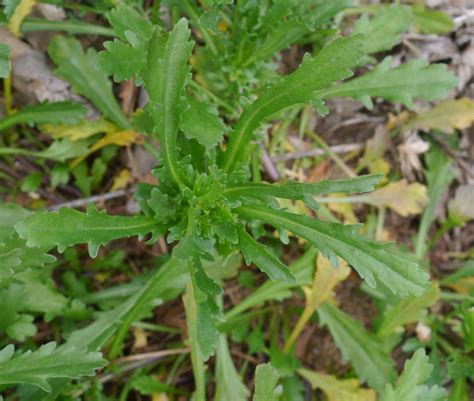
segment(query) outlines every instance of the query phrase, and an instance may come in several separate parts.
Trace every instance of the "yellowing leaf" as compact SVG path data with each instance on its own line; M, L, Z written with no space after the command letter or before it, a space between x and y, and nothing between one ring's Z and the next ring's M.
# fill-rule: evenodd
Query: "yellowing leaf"
M99 133L106 133L118 131L118 127L114 124L102 118L98 120L84 120L78 124L64 125L65 124L58 125L46 124L41 127L43 132L44 132L56 139L62 138L66 138L72 141L76 141L90 137Z
M360 161L356 171L360 171L365 168L368 168L369 172L373 174L380 173L387 175L390 171L390 165L383 157L385 153L388 149L390 144L390 137L385 126L379 125L376 130L374 136L369 140L367 142L364 155Z
M315 372L304 369L300 369L298 372L307 380L309 381L313 389L319 389L323 391L329 401L376 401L376 394L374 390L361 388L360 383L357 379L346 379L340 380L335 377L334 376Z
M356 224L358 221L353 209L353 205L350 203L343 203L337 202L331 203L330 200L332 197L340 199L345 197L343 194L332 194L327 197L329 202L327 206L333 212L341 215L345 224Z
M392 182L381 188L377 189L371 193L360 197L367 203L380 207L384 206L390 208L402 216L407 217L405 216L420 214L428 202L427 190L425 185L417 183L408 184L406 180L404 179L394 182Z
M288 350L294 343L304 327L309 320L320 305L331 297L336 286L350 275L350 269L345 261L339 258L338 259L339 266L337 268L333 267L330 261L320 252L317 258L317 268L312 287L303 287L306 300L306 304L302 314L285 345L285 350Z
M125 131L111 132L107 133L104 137L98 140L90 149L89 153L86 155L74 160L71 164L71 167L74 167L87 157L92 153L99 150L104 147L110 145L126 146L130 145L134 143L141 143L142 139L141 134L131 130L123 130Z
M129 169L122 169L119 174L115 177L113 184L110 191L114 191L125 188L133 179L133 177Z
M38 2L35 0L21 0L14 10L12 15L8 22L8 28L11 33L16 36L20 36L20 28L23 21L31 12L34 6Z
M435 129L448 133L453 133L455 129L464 129L470 127L474 122L474 101L468 98L463 98L455 100L447 100L440 103L431 109L415 117L405 125L404 130L420 130L429 131Z

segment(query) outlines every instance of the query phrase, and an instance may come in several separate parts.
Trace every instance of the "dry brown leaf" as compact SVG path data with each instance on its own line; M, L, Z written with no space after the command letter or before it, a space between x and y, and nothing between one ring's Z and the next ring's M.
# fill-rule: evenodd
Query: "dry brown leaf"
M404 131L417 130L429 131L435 129L448 133L453 133L457 129L464 129L470 127L474 122L474 101L468 98L462 98L455 100L447 100L440 103L431 109L417 116L406 124L403 129Z
M371 193L361 196L364 202L371 204L378 207L386 207L390 208L399 214L404 217L421 213L429 200L426 186L419 183L414 183L408 184L406 180L404 179L394 182L392 182L381 188L377 189Z
M342 379L340 380L334 376L311 371L304 369L300 369L299 372L304 378L310 382L312 388L322 390L328 399L328 401L376 401L376 394L374 390L361 388L360 383L358 379Z

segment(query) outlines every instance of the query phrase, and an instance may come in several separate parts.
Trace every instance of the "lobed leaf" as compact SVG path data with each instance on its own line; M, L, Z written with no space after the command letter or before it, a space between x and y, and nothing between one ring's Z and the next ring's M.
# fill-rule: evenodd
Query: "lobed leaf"
M8 345L0 351L0 385L27 384L34 385L48 392L52 389L50 381L60 378L78 378L82 376L93 376L96 370L105 366L107 362L103 359L101 354L96 352L89 352L72 348L61 349L56 349L56 343L50 342L33 352L29 351L19 355L14 353L14 345Z
M112 9L107 15L109 21L119 39L112 41L104 42L105 51L99 52L98 63L98 67L108 74L114 76L114 81L119 82L130 79L135 75L139 73L146 64L147 56L147 44L153 33L153 26L147 21L136 11L132 7L122 4Z
M27 239L27 246L50 247L57 246L60 253L70 246L84 243L88 244L90 257L95 257L98 252L100 245L104 245L110 241L115 239L137 235L142 237L149 233L157 234L160 230L153 218L142 216L111 216L102 211L98 212L94 205L90 204L86 213L67 208L62 208L53 212L41 212L33 214L16 225L16 230L22 239Z
M377 331L377 336L381 338L385 337L396 332L398 328L410 323L420 322L425 317L427 313L426 309L434 304L439 298L440 292L438 286L434 285L419 297L411 296L401 300L398 300L394 305L390 305L384 310L382 319Z
M193 42L189 41L190 32L186 18L182 18L169 34L165 45L164 35L155 35L150 42L150 50L148 56L148 69L143 78L147 90L150 97L150 110L158 132L161 146L161 153L167 173L176 184L185 183L184 172L178 167L177 135L181 120L181 113L184 107L182 97L189 72L188 62L193 46Z
M269 196L286 199L307 201L309 197L325 195L333 193L358 193L369 192L373 190L375 185L379 183L384 175L376 174L353 178L337 180L327 180L314 183L291 182L283 184L251 183L253 182L228 187L224 191L224 196L229 198L244 197L259 199L263 199Z
M239 241L238 245L245 257L247 264L253 263L261 270L268 275L271 280L276 281L283 281L288 282L295 281L295 278L286 266L270 251L251 237L244 229L238 229L238 235Z
M344 259L356 269L360 276L366 280L368 285L374 288L378 280L391 289L395 293L401 296L414 295L421 295L429 285L429 275L419 268L417 264L388 251L385 245L376 243L362 237L357 232L359 226L344 226L340 224L329 223L309 218L304 216L273 209L259 205L245 205L234 209L238 214L245 218L259 220L287 230L309 241L319 248L330 260L334 260L336 254Z
M253 398L253 401L278 401L282 392L281 386L277 386L280 375L276 369L269 363L258 365L255 372L255 390Z
M31 214L31 211L13 203L0 202L0 243L7 239L15 232L14 225L25 218Z
M430 378L433 367L429 362L429 359L424 350L425 349L418 349L411 359L406 362L403 372L395 387L391 384L387 384L381 397L381 401L446 401L446 390L437 386L429 387L423 384Z
M27 123L28 124L43 124L47 123L54 124L71 124L79 122L85 115L86 109L82 105L68 101L62 102L46 102L24 107L14 114L0 121L0 130L3 130L17 124Z
M371 98L376 97L403 104L409 108L413 108L413 99L432 100L444 98L457 83L457 77L443 64L434 64L428 65L427 61L423 59L414 60L394 68L390 68L392 57L387 57L371 71L359 77L324 91L320 94L321 98L352 97L362 102L367 108L372 109L373 105Z
M224 133L226 127L216 110L212 109L204 103L200 102L192 97L188 97L189 108L184 111L182 115L182 121L181 128L187 139L194 139L199 143L209 149L213 148L223 139Z
M25 241L15 237L13 237L0 244L0 288L9 284L10 284L17 274L26 270L39 267L43 267L46 264L52 263L57 259L53 256L48 254L46 250L36 247L27 247Z
M56 73L62 78L70 82L74 90L88 99L110 120L123 129L131 128L130 124L123 112L116 99L113 92L111 83L105 74L95 68L98 61L97 52L91 47L85 53L79 41L73 38L68 38L61 36L55 36L51 42L48 49L49 56L57 65Z
M366 382L377 391L381 391L387 383L392 382L396 375L394 367L394 363L390 356L385 353L380 342L366 331L359 322L355 321L348 315L341 311L337 307L326 302L317 310L322 324L327 326L338 347L346 360L350 360L359 378L362 382Z
M382 51L389 50L400 42L401 39L400 34L407 31L410 27L412 20L412 12L411 7L397 4L393 4L390 6L381 8L371 20L366 13L356 22L353 33L358 34L362 34L366 37L365 50L368 54Z
M227 172L232 171L245 152L245 149L254 137L254 133L261 123L273 115L293 105L312 102L316 97L316 93L332 86L334 82L345 79L353 75L350 69L358 64L363 55L363 39L360 34L346 38L339 38L328 44L314 57L306 56L298 69L291 74L283 78L277 83L265 89L261 95L250 105L243 112L229 138L228 148L221 158L220 163L223 170Z

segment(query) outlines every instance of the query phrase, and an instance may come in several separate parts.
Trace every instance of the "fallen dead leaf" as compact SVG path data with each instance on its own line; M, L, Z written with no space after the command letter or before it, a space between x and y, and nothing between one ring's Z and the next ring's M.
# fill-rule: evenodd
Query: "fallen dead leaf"
M419 183L412 183L410 184L404 179L390 183L383 187L363 196L364 201L375 206L380 207L384 206L390 208L399 214L404 217L411 215L416 215L421 213L429 200L426 186Z
M430 131L435 129L452 134L457 129L462 129L469 128L474 122L474 101L468 98L462 98L460 99L443 101L431 109L417 116L404 125L403 131L416 130Z
M308 370L304 369L300 369L299 372L305 379L309 381L313 389L321 389L324 393L329 401L376 401L376 394L374 390L361 388L360 383L358 379L338 379L334 376Z

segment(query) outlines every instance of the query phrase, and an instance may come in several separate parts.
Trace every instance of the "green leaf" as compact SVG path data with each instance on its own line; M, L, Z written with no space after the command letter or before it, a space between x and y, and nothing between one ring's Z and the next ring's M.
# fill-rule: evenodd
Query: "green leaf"
M10 19L14 12L17 6L20 4L21 0L3 0L3 12L4 12L7 19L8 20Z
M46 264L53 263L56 259L54 256L47 254L45 249L34 247L27 247L25 241L15 237L13 237L0 244L0 287L7 285L12 281L18 273L30 269L42 267Z
M19 341L25 341L25 338L35 335L37 331L36 327L33 322L34 317L30 315L22 313L26 310L26 306L28 294L24 285L11 285L10 287L2 290L0 290L0 306L2 313L2 318L0 322L0 330L6 333L9 338Z
M413 109L413 99L432 100L445 98L447 94L457 83L457 79L453 73L447 69L446 64L435 64L429 65L425 59L417 59L391 69L392 57L387 57L370 72L333 88L324 91L320 94L321 98L346 97L352 97L362 102L370 110L373 106L371 98L378 97L394 102L401 103Z
M253 183L247 183L229 187L224 190L224 195L229 198L242 197L246 197L258 199L263 199L269 196L286 199L307 201L308 197L326 195L333 193L358 193L369 192L373 190L375 185L382 181L383 175L367 175L354 178L335 180L327 180L314 183L292 182L281 184Z
M241 378L234 365L229 349L226 336L224 334L220 334L216 355L216 387L214 401L226 401L230 400L237 401L247 401L250 394L248 389L243 383Z
M0 78L6 78L9 76L11 67L10 61L10 57L11 47L8 45L4 44L0 44Z
M109 75L114 75L114 81L119 82L130 79L135 75L139 73L146 64L147 54L147 50L146 46L153 33L153 26L147 21L131 7L124 5L119 5L107 14L107 18L113 27L116 34L120 39L103 43L106 50L99 52L98 66Z
M280 301L291 296L291 289L303 286L311 285L315 266L315 261L317 250L311 247L304 255L297 260L289 267L289 271L292 273L296 280L292 282L276 281L267 280L263 285L259 286L257 290L242 300L224 315L228 320L240 315L247 310L255 306L260 305L269 300L276 300Z
M278 401L282 392L282 387L277 385L279 380L280 376L277 370L269 363L258 365L255 372L255 391L253 397L253 401Z
M189 108L184 111L182 115L182 121L181 128L187 139L194 139L199 143L209 149L215 147L223 138L226 126L220 118L216 109L211 108L206 104L195 99L196 98L188 97Z
M46 102L24 107L14 114L0 121L0 130L3 130L17 124L27 123L32 125L37 124L51 123L52 124L73 124L78 122L85 116L86 110L82 105L68 101L62 102L53 102L55 103Z
M87 243L91 257L95 257L98 252L100 245L104 245L112 240L125 237L136 236L142 237L149 233L156 234L159 230L154 219L143 216L111 216L102 211L98 212L94 205L90 204L86 213L67 208L62 208L53 212L43 212L35 213L16 225L16 229L21 238L26 239L28 246L49 247L57 246L59 251L63 252L67 247L78 244Z
M215 300L216 296L222 294L222 288L213 281L204 271L198 258L195 257L188 260L191 272L192 286L192 293L194 297L194 306L190 307L193 312L194 337L191 343L195 343L199 349L199 356L204 362L213 355L219 339L219 333L216 326L216 319L223 319L220 309Z
M403 372L394 388L391 384L387 384L383 393L380 401L442 401L446 400L446 394L445 390L437 386L429 387L423 384L430 378L433 367L429 362L429 358L426 355L424 349L418 349L411 359L406 362Z
M153 31L153 27L150 22L146 21L140 14L131 7L126 5L120 4L105 15L113 27L116 35L123 41L132 41L135 39L141 42L145 42L151 38Z
M245 153L245 149L253 138L255 131L261 123L273 115L293 105L310 102L316 99L317 92L332 86L334 82L345 79L354 75L350 69L356 66L363 56L363 39L360 34L346 38L339 38L328 44L314 57L306 56L298 69L275 84L265 89L261 96L245 109L238 121L234 130L230 135L227 151L222 156L221 165L225 172L232 171L237 163Z
M413 8L414 20L413 22L415 26L421 33L426 34L444 34L448 33L453 30L455 26L453 21L448 14L440 10L436 10L428 9L422 6L415 5Z
M412 20L412 16L411 7L397 4L393 4L388 7L382 7L371 20L366 13L356 22L353 33L362 34L366 37L365 50L368 54L382 51L389 50L400 42L400 34L407 31L410 27Z
M62 78L68 81L72 84L74 90L88 99L110 120L123 129L131 128L130 124L116 100L113 92L111 83L105 74L95 68L98 61L97 52L91 47L85 53L80 43L77 39L60 36L55 36L51 42L48 49L49 55L58 67L55 72Z
M42 151L38 152L34 152L34 156L42 158L55 160L61 162L71 159L79 157L84 156L90 153L89 149L84 141L78 141L74 142L67 139L62 140L57 140L52 143L48 148Z
M239 241L238 246L244 255L248 265L252 262L261 270L269 276L272 281L283 281L287 282L296 281L293 275L289 270L272 252L252 238L244 229L238 229L238 235Z
M377 336L382 338L395 333L397 329L407 324L421 321L425 317L427 313L426 309L434 304L439 298L439 289L437 286L433 286L420 296L412 296L399 300L393 305L389 306L384 310L382 320L377 331Z
M99 52L98 57L98 68L104 71L108 75L113 75L114 82L120 82L131 79L135 75L146 65L146 50L142 47L133 47L118 40L114 41L108 41L104 43L104 48L107 50Z
M58 378L77 378L83 376L90 376L94 375L96 369L104 367L107 363L102 357L100 353L92 352L88 352L71 348L60 350L56 349L56 343L51 342L42 346L34 352L28 351L22 354L14 354L14 345L8 345L0 351L0 385L11 385L23 383L29 384L37 386L46 391L51 391L51 384L48 382Z
M360 276L365 279L370 287L375 288L377 281L381 282L391 289L393 293L405 296L410 294L421 295L429 285L429 275L419 268L417 264L388 251L387 245L376 243L362 237L358 234L359 226L348 226L320 221L304 216L273 209L259 205L246 205L233 209L244 218L259 220L287 230L309 241L319 248L330 260L335 260L335 255L340 256L356 269Z
M322 324L327 326L338 347L341 351L345 359L350 361L361 381L366 382L377 391L381 391L387 383L391 382L395 378L396 374L393 361L383 350L380 342L366 331L364 329L360 323L356 321L333 305L326 302L317 310Z
M0 242L1 242L7 239L15 232L14 225L25 218L31 214L31 212L17 204L0 202Z
M189 72L188 62L193 46L193 42L189 41L190 32L186 18L182 18L168 35L168 39L165 46L161 35L155 35L151 41L148 62L148 69L143 78L150 100L151 111L159 136L163 161L167 173L175 184L180 184L185 182L184 172L180 170L178 164L177 135L181 120L181 113L184 108L182 97Z
M455 174L453 170L453 163L450 157L439 145L432 143L429 151L425 157L427 166L427 170L425 174L428 185L428 191L429 203L425 208L422 215L415 244L415 253L417 258L421 260L428 250L427 243L428 233L431 225L435 219L435 212L439 202L443 194L455 178Z

